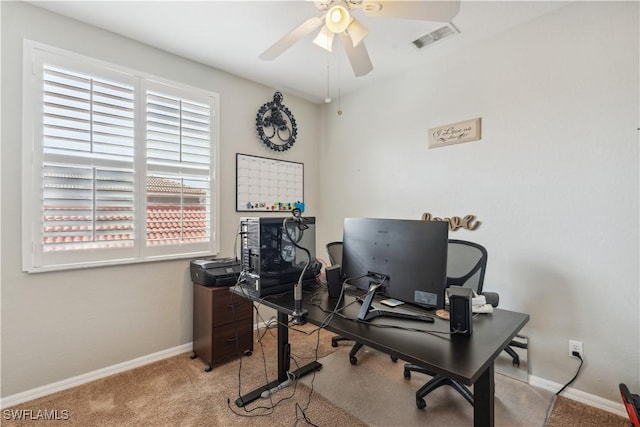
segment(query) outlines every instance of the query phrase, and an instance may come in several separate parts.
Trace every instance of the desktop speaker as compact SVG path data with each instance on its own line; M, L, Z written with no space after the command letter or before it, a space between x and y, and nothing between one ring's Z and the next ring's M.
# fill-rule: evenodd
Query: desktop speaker
M457 286L451 286L448 288L450 312L450 331L455 334L460 334L468 336L472 334L473 325L472 318L472 305L473 291L468 288Z
M325 268L325 273L327 282L328 294L330 298L339 298L342 288L341 271L341 265L333 265Z

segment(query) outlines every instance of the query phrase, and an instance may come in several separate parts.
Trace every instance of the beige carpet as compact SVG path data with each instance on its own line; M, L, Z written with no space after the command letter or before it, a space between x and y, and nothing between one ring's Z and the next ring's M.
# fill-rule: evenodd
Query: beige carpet
M554 405L553 410L545 427L630 427L631 423L628 418L624 418L608 412L597 409L563 397L558 397Z
M412 373L410 380L404 379L403 372L404 361L393 363L389 356L369 348L363 347L358 354L358 365L351 365L348 360L348 347L322 359L323 370L314 381L314 390L334 402L340 407L362 419L369 426L380 426L401 425L406 427L427 425L442 426L456 426L473 425L473 407L450 387L441 387L425 397L427 408L423 410L417 408L415 401L415 392L431 378L423 374ZM534 426L543 426L547 409L553 393L536 389L524 383L502 375L495 375L495 426L523 427ZM331 384L336 376L350 380L337 389ZM331 371L332 375L322 375L325 371ZM303 383L307 384L307 380L303 379Z
M428 408L421 410L415 405L415 391L431 378L422 374L413 373L409 380L403 378L403 361L393 363L389 356L364 346L357 355L358 365L349 364L349 347L341 347L340 351L322 358L323 368L313 381L314 392L324 396L341 408L361 419L369 426L466 426L473 425L473 409L452 387L442 387L429 394L425 399ZM554 393L536 388L508 376L495 374L495 425L507 427L543 427L586 426L629 427L629 421L610 413L561 397L557 399L547 423L545 421ZM340 387L335 387L336 378L349 379L340 383ZM304 378L300 381L309 386L311 380Z
M2 426L264 426L318 425L323 426L405 426L419 425L450 426L472 425L472 407L449 387L441 388L427 397L427 409L419 410L415 405L415 390L429 378L415 373L409 381L403 378L401 361L393 363L388 356L366 348L358 354L359 364L353 367L348 361L348 345L334 350L330 344L331 333L324 332L307 335L315 327L308 325L302 328L306 333L290 332L294 360L304 365L318 356L324 367L314 376L308 375L294 387L286 388L268 399L260 399L245 408L238 408L233 401L239 396L274 379L276 362L275 330L254 346L254 355L218 365L209 373L204 372L204 365L199 359L191 360L187 353L3 410ZM495 413L497 426L542 426L553 395L502 375L496 375ZM557 398L546 427L573 426L629 426L628 420L563 398ZM70 419L54 421L33 418L44 418L49 414ZM21 414L29 420L8 419L7 414Z
M360 420L335 406L302 384L281 391L271 399L261 399L244 408L238 408L234 402L237 397L267 383L275 378L276 362L276 331L272 330L263 340L264 360L261 343L255 343L253 356L239 358L214 367L209 373L204 372L205 365L198 359L191 360L188 354L180 355L108 377L3 410L1 426L48 426L52 425L88 427L94 426L279 426L306 425L305 416L314 424L329 426L365 426ZM322 331L316 356L317 333L310 335L290 331L290 340L296 343L292 352L299 364L305 364L334 350L330 344L331 333ZM62 418L67 410L69 420L48 421L31 419L46 413L51 414L55 412ZM7 420L6 411L19 411L30 420ZM306 324L302 329L308 332L316 328ZM265 365L269 371L265 375Z

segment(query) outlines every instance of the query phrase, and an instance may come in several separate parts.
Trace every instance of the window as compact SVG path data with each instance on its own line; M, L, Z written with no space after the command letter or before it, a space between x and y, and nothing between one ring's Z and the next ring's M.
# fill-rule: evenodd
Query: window
M24 237L23 270L32 272L163 259L190 257L217 252L217 208L215 150L217 94L157 79L95 60L27 41L25 45L23 186Z

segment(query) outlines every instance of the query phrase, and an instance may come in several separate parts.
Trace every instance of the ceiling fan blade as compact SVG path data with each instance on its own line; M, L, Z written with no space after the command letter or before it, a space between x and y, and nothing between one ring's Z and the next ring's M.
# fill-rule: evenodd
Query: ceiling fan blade
M390 17L441 22L451 22L460 10L460 1L413 1L381 0L379 1L364 1L362 5L362 10L365 15L372 17Z
M365 75L372 71L373 66L364 43L362 40L355 48L350 37L344 33L340 33L340 37L350 63L356 77L360 77Z
M314 17L307 20L297 27L288 33L283 37L262 53L259 57L264 60L272 60L276 58L281 54L307 35L319 27L324 22L324 16Z
M313 43L320 47L321 47L329 52L333 51L332 50L333 41L334 37L334 33L330 31L328 27L325 24L316 37L314 38Z
M353 46L357 46L368 34L368 30L359 23L356 19L352 18L352 20L350 24L345 31L351 39Z

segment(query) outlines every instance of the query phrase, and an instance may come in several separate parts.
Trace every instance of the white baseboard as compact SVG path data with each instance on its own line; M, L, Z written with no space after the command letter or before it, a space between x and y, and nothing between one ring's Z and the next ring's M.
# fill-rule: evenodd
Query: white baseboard
M5 408L87 383L104 377L122 372L164 359L178 355L192 350L192 342L107 367L33 389L3 398L0 402L0 408ZM615 402L569 387L563 392L562 396L609 412L626 418L627 414L622 402ZM554 392L554 393L561 389L562 385L536 376L529 375L529 384L536 387ZM257 328L263 328L265 323L260 323Z
M194 344L190 342L176 347L165 350L107 367L73 377L2 398L0 401L0 409L2 409L42 397L60 391L75 387L104 377L122 372L187 352L191 352ZM253 329L261 329L266 326L266 322L259 322Z
M2 398L0 402L0 408L4 408L42 397L53 393L75 387L108 376L132 369L151 363L184 353L192 350L192 342L161 351L97 370L33 389Z
M627 418L627 413L625 408L621 401L619 402L612 401L569 387L562 392L562 396L590 406L595 407L620 416ZM563 387L563 384L559 384L536 376L529 375L529 384L536 387L551 391L555 393Z

